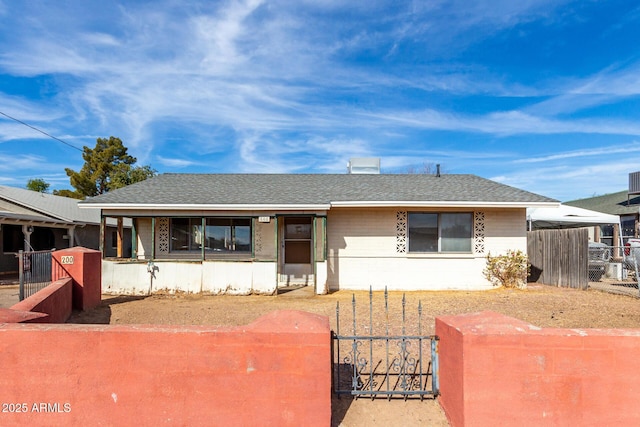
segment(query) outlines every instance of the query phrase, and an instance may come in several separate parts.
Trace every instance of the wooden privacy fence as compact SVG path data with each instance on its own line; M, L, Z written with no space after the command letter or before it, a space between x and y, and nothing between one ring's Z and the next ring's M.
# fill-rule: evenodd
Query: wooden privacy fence
M586 228L541 230L527 232L527 249L529 260L531 264L531 270L529 281L564 287L586 289L588 285L588 231Z

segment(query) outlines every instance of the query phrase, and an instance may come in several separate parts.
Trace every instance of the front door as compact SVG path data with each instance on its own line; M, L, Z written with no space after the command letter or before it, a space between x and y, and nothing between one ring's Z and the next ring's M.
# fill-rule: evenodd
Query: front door
M313 217L307 216L293 216L289 217L283 217L282 225L280 231L280 263L279 286L302 285L311 285L314 283L313 254Z

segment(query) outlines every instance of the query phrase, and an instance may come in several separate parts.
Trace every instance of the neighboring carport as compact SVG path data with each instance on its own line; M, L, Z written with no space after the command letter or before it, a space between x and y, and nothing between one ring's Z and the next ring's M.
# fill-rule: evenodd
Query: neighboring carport
M551 208L544 207L527 209L527 222L529 231L544 229L556 229L586 227L614 224L619 224L619 218L618 216L561 204L558 208L551 207Z
M528 238L528 254L531 267L530 281L566 287L586 289L592 281L598 281L606 273L622 279L623 273L609 273L609 264L615 264L615 272L622 271L622 242L619 243L620 247L609 247L601 243L596 243L600 235L597 229L591 234L586 228L613 225L619 229L621 220L618 216L561 204L558 208L532 208L527 210ZM616 242L621 236L616 232Z

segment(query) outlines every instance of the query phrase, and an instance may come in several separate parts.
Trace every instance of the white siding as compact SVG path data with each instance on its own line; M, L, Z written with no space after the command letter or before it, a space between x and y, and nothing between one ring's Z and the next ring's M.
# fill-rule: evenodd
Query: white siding
M137 245L137 257L140 259L151 258L152 252L152 218L137 218L136 221Z
M276 252L276 226L275 228L276 221L272 218L269 223L262 223L258 221L255 222L255 228L254 232L255 240L255 246L254 250L256 259L265 260L276 260L277 255Z
M273 294L275 290L276 262L174 261L154 261L153 266L154 270L153 275L148 271L148 264L144 262L131 262L103 260L102 267L102 293L110 294L145 295L156 292L179 293L179 292L192 293L234 294L239 295L252 294Z
M526 209L496 209L496 210L486 210L485 227L485 252L494 255L499 255L503 254L508 250L520 250L526 253L527 249L527 242L526 237L527 233L526 214Z
M316 284L315 282L316 288L316 293L320 295L328 293L329 289L328 286L327 275L328 269L326 261L322 262L316 262L316 272L315 276Z
M102 267L102 293L109 294L145 295L156 292L163 292L174 293L178 292L197 293L201 292L201 267L198 263L172 262L155 262L153 275L149 271L147 263L103 260Z
M375 289L407 290L486 289L492 286L483 276L482 271L486 264L486 253L498 254L509 249L526 250L526 221L524 209L484 209L485 216L485 252L470 254L415 254L398 252L396 242L397 211L405 209L332 209L328 216L328 262L327 281L330 289L367 289L371 286ZM445 211L460 211L449 209Z
M244 295L253 293L272 294L275 290L275 263L244 262L205 261L202 265L202 291L214 294L221 294ZM271 287L264 279L270 277Z

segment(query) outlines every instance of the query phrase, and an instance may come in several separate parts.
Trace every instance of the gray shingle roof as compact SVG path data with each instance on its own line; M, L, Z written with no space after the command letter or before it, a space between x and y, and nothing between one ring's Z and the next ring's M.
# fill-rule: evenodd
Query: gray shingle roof
M637 214L640 208L640 196L636 194L628 195L627 189L619 192L589 198L581 199L565 202L564 204L614 215Z
M33 222L47 224L53 224L70 225L74 223L62 220L58 220L44 215L16 213L7 211L0 211L0 220L15 220Z
M135 205L139 206L190 205L324 205L340 202L455 202L539 204L544 203L556 203L556 200L472 175L445 174L439 177L425 174L381 174L377 175L323 174L162 174L150 179L80 202L84 206L97 205Z
M28 209L37 214L57 220L71 223L92 224L100 224L100 212L92 210L79 209L78 204L79 200L12 187L0 185L0 199L5 200Z

